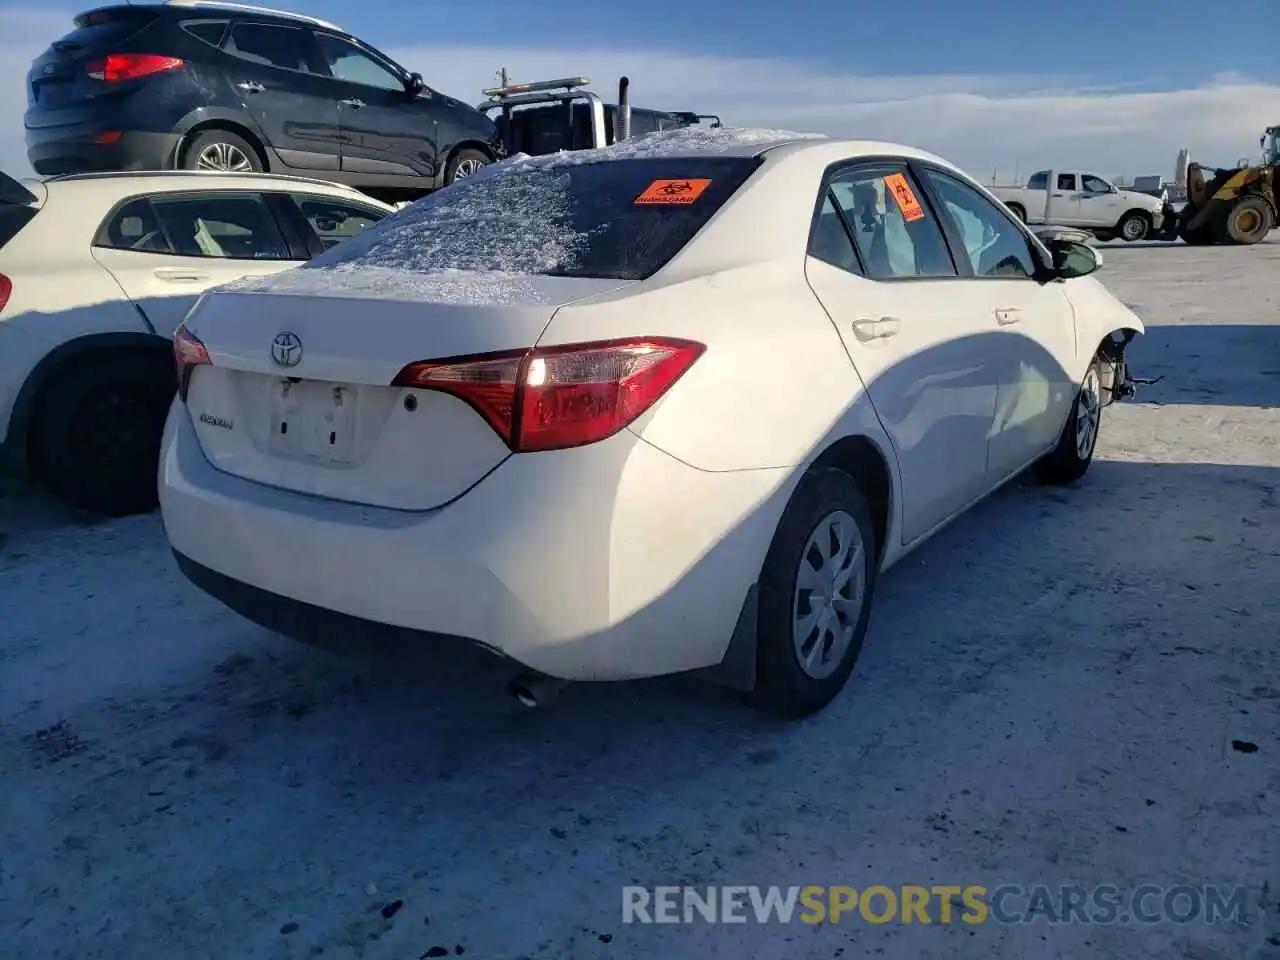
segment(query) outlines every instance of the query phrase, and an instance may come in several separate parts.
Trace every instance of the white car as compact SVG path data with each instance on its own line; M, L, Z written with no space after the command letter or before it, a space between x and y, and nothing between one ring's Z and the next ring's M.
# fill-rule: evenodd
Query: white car
M116 516L151 509L156 505L156 465L165 416L173 395L172 336L188 310L206 288L248 275L272 275L298 264L392 213L392 208L348 188L320 181L278 176L182 172L130 173L79 174L23 183L0 174L0 467L41 482L55 495L80 508Z
M686 131L650 136L609 148L499 163L287 275L208 295L174 338L182 383L166 427L159 484L163 521L182 570L198 586L259 623L314 644L346 646L379 636L467 638L529 671L512 688L529 703L565 680L617 680L696 670L787 716L821 709L844 685L864 640L877 575L992 490L1035 463L1054 481L1079 479L1092 460L1102 406L1131 384L1121 352L1143 323L1093 278L1097 252L1065 238L1042 244L979 185L942 159L904 146L735 131Z

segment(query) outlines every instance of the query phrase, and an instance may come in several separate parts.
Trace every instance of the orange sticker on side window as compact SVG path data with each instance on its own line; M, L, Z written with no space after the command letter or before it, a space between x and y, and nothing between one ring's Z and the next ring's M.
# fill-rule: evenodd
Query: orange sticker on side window
M911 222L924 218L925 214L905 176L899 172L886 176L884 181L887 189L893 195L905 221Z
M637 205L690 205L713 183L711 179L662 179L653 181L634 202Z

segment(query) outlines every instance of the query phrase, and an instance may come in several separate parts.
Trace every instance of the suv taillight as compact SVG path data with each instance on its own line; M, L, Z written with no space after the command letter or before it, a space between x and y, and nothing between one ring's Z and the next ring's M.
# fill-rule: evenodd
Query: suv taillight
M11 296L13 287L12 282L6 275L0 273L0 314L4 310Z
M179 326L173 337L173 349L178 393L182 401L186 402L191 374L194 368L200 365L209 365L211 361L207 350L203 343L183 326Z
M704 344L668 338L632 338L414 363L402 370L391 385L446 392L468 403L488 422L514 453L570 448L596 442L617 433L648 410L690 367L705 350Z
M180 58L150 54L109 54L104 58L91 61L87 65L88 76L92 79L111 83L137 79L180 68L185 64Z

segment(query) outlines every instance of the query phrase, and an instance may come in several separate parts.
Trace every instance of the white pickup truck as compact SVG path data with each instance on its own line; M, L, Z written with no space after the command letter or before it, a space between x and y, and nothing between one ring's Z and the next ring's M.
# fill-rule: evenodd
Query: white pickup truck
M1100 239L1122 238L1127 241L1137 241L1160 232L1165 214L1163 199L1145 193L1119 189L1104 178L1088 172L1065 170L1049 170L1033 173L1025 187L993 187L988 189L1015 214L1026 223L1070 227L1088 230Z

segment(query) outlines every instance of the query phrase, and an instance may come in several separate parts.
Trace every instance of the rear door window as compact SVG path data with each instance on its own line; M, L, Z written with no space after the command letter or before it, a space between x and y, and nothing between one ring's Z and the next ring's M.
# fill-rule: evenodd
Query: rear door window
M591 162L535 161L499 166L433 194L310 262L315 267L345 264L388 267L424 273L452 270L632 280L648 278L677 254L760 166L756 158L697 157L689 158L661 157Z
M157 195L128 202L110 217L100 230L95 245L115 249L201 258L267 261L295 259L262 195L251 193L219 193L213 194Z
M853 229L853 240L868 277L875 280L903 280L954 277L958 274L943 233L905 164L895 162L875 163L856 164L835 173L829 179L830 196L843 214L845 222Z
M308 71L310 67L310 52L311 33L295 27L242 22L234 24L226 48L227 52L241 59L265 66L294 71Z

